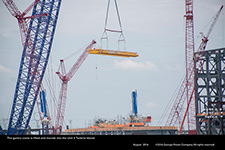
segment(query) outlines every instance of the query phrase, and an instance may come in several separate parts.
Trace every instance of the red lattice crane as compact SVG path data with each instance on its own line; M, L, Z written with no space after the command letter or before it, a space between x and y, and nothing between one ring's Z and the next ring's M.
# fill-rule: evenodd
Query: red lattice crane
M12 0L2 0L5 5L9 11L12 15L13 16L18 20L18 26L19 24L20 33L23 47L24 45L26 40L28 28L28 25L30 21L30 19L35 18L42 17L40 16L45 16L49 15L47 13L34 15L25 17L28 13L40 0L36 0L29 6L25 9L23 13L21 13L17 6L15 4Z
M67 87L68 83L75 74L86 58L87 58L88 54L88 49L91 49L96 42L93 40L90 45L87 46L79 57L75 63L69 71L70 72L66 73L65 64L64 66L64 61L62 58L60 61L61 74L60 72L56 72L57 76L58 75L62 82L61 84L61 88L59 96L57 108L57 112L55 124L56 133L54 134L60 134L63 123L65 111L66 102L67 94Z
M174 126L176 123L178 118L177 114L180 114L181 110L182 109L185 102L185 100L188 104L189 99L194 103L193 97L192 95L192 91L194 87L194 75L193 71L194 65L193 61L194 47L194 34L193 15L193 0L185 0L185 9L186 13L184 16L186 19L186 23L185 42L185 58L186 70L186 74L181 83L181 85L176 94L174 98L174 102L172 106L172 108L166 121L166 126ZM195 120L194 122L195 116L194 111L190 115L187 111L188 121L188 130L195 130ZM191 109L195 109L194 105L193 105L190 105L194 107Z
M189 134L197 134L196 131L196 116L195 111L196 113L194 96L195 94L195 89L194 84L191 92L190 97L187 102L188 102L187 105L185 112L180 129L179 133L181 133L184 123L186 117L187 116L189 111L191 113L191 117L189 114L188 123L188 128ZM209 40L208 38L212 31L216 23L223 8L223 6L222 4L219 10L214 18L206 35L205 37L201 31L200 33L202 36L202 41L197 51L204 51L206 47L207 43ZM193 66L191 75L192 73L194 76L194 66ZM194 78L193 81L190 81L194 83ZM192 63L194 64L193 60ZM192 129L195 128L194 130ZM203 64L202 65L203 67Z
M183 108L185 101L187 102L186 108L182 121L179 133L181 133L186 117L189 119L187 120L188 126L188 130L189 134L196 134L196 125L195 102L194 98L195 98L194 76L194 64L193 60L194 48L194 42L193 21L193 1L191 0L186 0L185 6L186 10L186 22L185 43L185 48L186 74L181 83L180 86L176 92L175 96L172 98L174 101L170 112L165 125L168 126L174 126L179 118L177 114L179 113L180 114L182 108ZM204 51L206 47L208 40L208 38L212 30L215 25L222 10L223 6L222 5L213 20L208 32L205 37L203 33L199 33L202 35L202 42L199 47L197 51Z
M209 39L209 36L211 33L218 19L223 8L223 6L222 4L219 10L213 20L207 33L206 36L202 33L204 32L200 32L200 33L202 36L202 41L197 51L204 51L206 47L208 41L209 41L208 37Z
M196 131L195 111L195 109L194 96L192 96L193 92L192 91L194 87L194 75L193 70L194 68L193 55L195 51L194 46L194 32L193 13L193 0L186 0L185 3L185 7L186 15L183 17L186 17L186 23L185 42L185 52L186 70L186 98L187 104L190 100L191 101L189 110L187 114L188 122L188 128L189 134L191 134L190 131Z

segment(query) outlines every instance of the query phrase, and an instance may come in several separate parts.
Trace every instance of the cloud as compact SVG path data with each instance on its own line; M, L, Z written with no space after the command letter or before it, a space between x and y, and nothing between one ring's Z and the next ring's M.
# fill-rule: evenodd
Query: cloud
M146 104L147 108L157 108L159 106L157 104L150 102Z
M6 73L11 72L11 70L7 68L2 65L0 65L0 72L5 72Z
M114 68L118 69L133 70L144 70L157 71L159 70L157 66L157 65L154 64L154 63L147 61L144 62L146 63L131 61L133 60L127 59L129 60L124 60L120 62L116 60L114 60Z
M162 65L168 70L173 70L171 71L182 70L182 68L183 70L182 65L178 64L172 65L174 66L170 65L166 64L167 65Z

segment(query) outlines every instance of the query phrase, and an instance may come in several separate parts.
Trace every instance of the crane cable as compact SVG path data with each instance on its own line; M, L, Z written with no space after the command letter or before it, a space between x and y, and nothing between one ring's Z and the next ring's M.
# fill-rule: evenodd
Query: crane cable
M116 0L114 0L117 14L118 21L120 26L120 30L122 33L122 26L121 22L118 8ZM110 4L110 0L108 0L107 10L106 14L105 25L105 30L106 28L108 19L109 9Z
M108 38L107 31L110 32L120 33L120 35L118 39L118 49L120 49L119 44L122 40L124 43L124 49L126 49L125 44L125 38L123 33L121 20L120 18L119 11L118 7L117 2L118 1L114 0L116 9L117 16L120 28L120 30L116 30L108 29L107 26L108 20L109 8L110 4L110 0L108 0L107 10L106 13L105 24L104 31L101 38L101 48L102 46L102 40L105 39L107 40L107 50L108 48L108 44L109 46L108 42Z
M69 55L64 58L63 60L67 60L76 55L83 51L88 45L88 43L82 47Z

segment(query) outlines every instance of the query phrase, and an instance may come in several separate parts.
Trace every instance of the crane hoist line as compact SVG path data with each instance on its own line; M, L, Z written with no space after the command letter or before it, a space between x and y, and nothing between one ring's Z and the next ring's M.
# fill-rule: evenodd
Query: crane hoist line
M107 26L109 13L110 3L111 0L108 0L107 10L106 13L105 24L104 31L101 38L101 42L102 44L102 40L107 40L107 47L106 49L102 49L101 47L97 48L88 49L88 53L90 54L103 55L111 56L122 57L136 57L140 56L135 52L121 51L119 49L119 44L120 42L124 42L124 49L126 49L125 46L125 38L123 33L121 20L120 18L119 11L118 7L117 2L118 1L114 0L118 22L119 24L119 28L121 29L117 30L113 29L109 29ZM118 40L118 50L109 50L108 45L108 37L107 32L111 32L118 33L120 34Z

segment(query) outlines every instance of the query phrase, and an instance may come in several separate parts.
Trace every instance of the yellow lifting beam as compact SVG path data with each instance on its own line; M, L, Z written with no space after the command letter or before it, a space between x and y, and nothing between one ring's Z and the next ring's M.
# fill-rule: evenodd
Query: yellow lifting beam
M139 55L135 52L120 51L110 50L106 50L99 48L95 49L88 49L88 53L90 54L103 55L117 56L120 57L138 57Z

